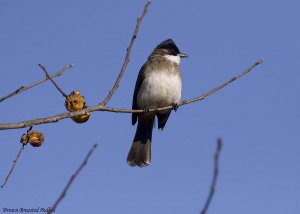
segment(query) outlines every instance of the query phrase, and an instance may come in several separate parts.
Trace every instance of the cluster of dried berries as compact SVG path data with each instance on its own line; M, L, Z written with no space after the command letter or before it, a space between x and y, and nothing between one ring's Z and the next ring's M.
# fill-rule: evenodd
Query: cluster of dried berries
M44 135L41 133L37 131L33 130L30 130L26 133L28 134L23 134L21 138L21 143L25 145L28 143L30 143L30 145L34 147L38 147L42 145L44 142Z

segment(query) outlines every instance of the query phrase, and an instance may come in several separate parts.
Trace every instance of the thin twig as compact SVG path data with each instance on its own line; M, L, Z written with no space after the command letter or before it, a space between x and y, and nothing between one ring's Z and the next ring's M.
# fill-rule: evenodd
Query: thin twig
M25 145L27 145L28 142L27 137L25 141L26 142L22 142L21 141L22 145L18 153L16 158L13 162L13 164L11 168L11 169L6 177L4 182L1 186L1 188L3 188L7 182L14 169L17 162L21 154L24 149ZM33 127L34 126L30 126L30 127L27 131L27 136L30 130L31 131ZM24 138L20 139L23 140L23 139Z
M13 164L7 176L6 177L4 182L1 186L1 188L3 188L7 182L14 169L19 157L20 157L21 154L24 149L24 148L26 144L23 144L20 149L16 158L13 162Z
M125 59L120 71L120 72L115 83L112 88L109 92L107 96L105 98L99 105L104 106L106 105L113 95L119 86L120 82L122 78L128 63L130 59L129 59L134 42L136 38L142 21L148 10L149 5L151 4L151 0L148 0L141 15L137 20L136 26L132 37L129 45L127 49Z
M215 88L200 96L193 99L188 100L180 102L178 105L178 106L187 104L198 101L198 100L202 100L209 96L210 95L218 91L236 80L248 73L255 67L258 65L263 63L263 60L261 59L259 59L251 66L247 69L241 73L237 75L221 85Z
M39 64L38 66L43 70L46 75L46 76L53 84L61 94L65 97L67 97L67 96L63 91L58 85L50 76L46 69L43 65Z
M46 77L40 80L30 84L26 86L23 86L19 88L13 92L1 98L0 97L0 102L2 102L7 99L14 96L31 88L35 86L48 80L50 78ZM54 78L61 75L62 74L66 71L74 66L75 65L71 64L64 67L64 68L52 75L51 74L51 78Z
M100 105L92 106L88 107L82 110L74 112L67 112L53 116L49 117L30 120L21 122L15 123L0 124L0 130L24 128L30 126L49 123L54 123L59 121L60 120L80 115L86 114L87 112L100 111L104 111L120 113L141 113L145 110L136 110L128 109L112 108L104 106ZM178 103L178 106L186 105L197 101L203 100L207 97L223 88L251 71L253 68L262 63L262 60L259 60L243 72L232 78L226 82L215 88L205 93L204 94L192 99L182 101ZM153 109L149 109L149 112L156 112L171 109L174 107L171 105L169 106Z
M212 179L212 181L209 194L208 195L206 202L201 212L201 214L205 214L207 211L212 199L216 189L216 187L219 171L219 158L222 146L222 144L223 144L221 139L218 139L217 142L217 146L216 151L214 157L214 171Z
M50 214L56 210L57 206L66 195L67 191L76 177L78 176L81 171L87 164L90 157L94 151L97 147L99 145L95 144L94 144L93 148L90 150L82 163L76 171L71 177L68 182L63 191L57 200L52 207L48 212L48 214Z

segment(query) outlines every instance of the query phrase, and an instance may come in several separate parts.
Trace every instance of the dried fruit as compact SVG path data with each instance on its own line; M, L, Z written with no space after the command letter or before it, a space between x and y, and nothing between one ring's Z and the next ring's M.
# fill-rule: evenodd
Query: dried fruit
M29 132L28 130L27 137L28 141L27 142L31 144L33 147L37 147L41 146L44 142L44 136L43 134L39 132L34 130L30 130ZM23 139L23 136L22 137Z
M88 112L85 114L72 117L71 118L74 122L79 123L83 123L87 121L88 121L89 117L90 117L90 113Z
M80 95L80 91L74 91L66 98L65 105L66 109L71 112L78 111L83 109L86 108L84 97ZM90 117L90 113L88 112L82 115L71 117L72 120L77 123L82 123L86 122L89 118Z
M85 107L85 102L84 97L80 95L80 91L74 91L69 95L68 95L65 101L65 106L68 111L72 112L76 111L81 110Z
M44 142L44 135L41 133L37 131L33 130L30 130L33 128L31 127L27 132L27 134L23 134L20 140L20 141L23 145L27 145L27 143L30 143L33 147L37 147L41 146Z

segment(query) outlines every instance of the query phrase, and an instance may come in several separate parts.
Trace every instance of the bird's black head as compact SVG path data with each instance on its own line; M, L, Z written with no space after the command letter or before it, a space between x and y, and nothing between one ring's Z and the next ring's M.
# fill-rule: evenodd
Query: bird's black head
M157 49L164 49L171 55L175 55L175 56L179 54L180 54L180 52L174 41L172 39L168 39L164 41L159 44L156 48Z
M164 41L159 44L155 49L161 50L167 54L170 55L178 56L183 57L187 57L187 55L185 54L180 53L180 52L174 41L172 39L168 39Z

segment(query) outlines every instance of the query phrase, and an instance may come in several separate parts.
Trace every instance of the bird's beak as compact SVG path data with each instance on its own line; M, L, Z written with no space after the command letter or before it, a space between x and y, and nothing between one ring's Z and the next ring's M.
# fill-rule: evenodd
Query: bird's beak
M177 55L181 58L187 58L189 56L187 54L181 53Z

